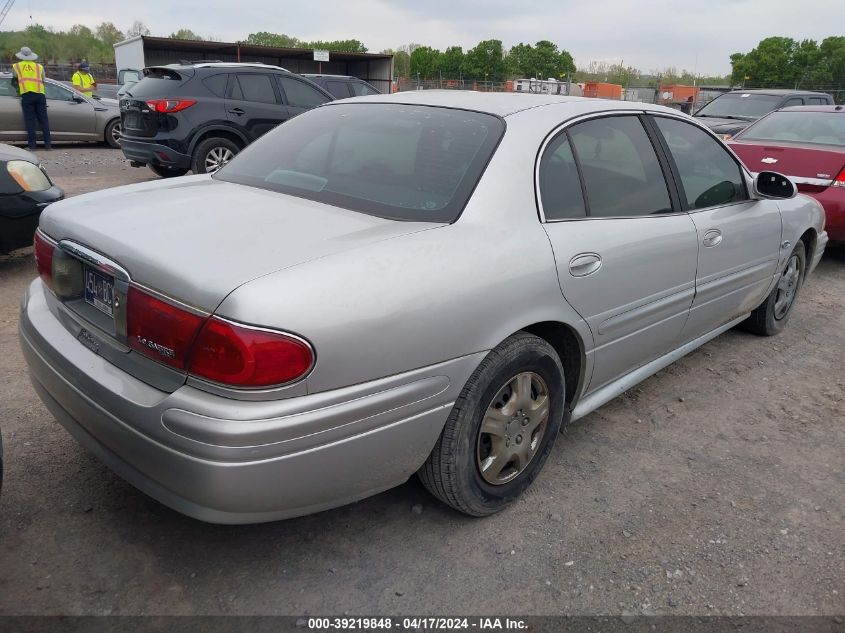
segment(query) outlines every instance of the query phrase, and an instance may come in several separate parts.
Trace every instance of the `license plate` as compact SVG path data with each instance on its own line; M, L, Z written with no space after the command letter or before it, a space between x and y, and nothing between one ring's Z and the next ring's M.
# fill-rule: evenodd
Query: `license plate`
M140 115L136 113L126 113L124 116L123 126L126 128L136 129L140 129L142 128Z
M111 317L114 312L114 289L113 278L88 267L84 267L83 271L85 284L84 298L86 302L105 314Z

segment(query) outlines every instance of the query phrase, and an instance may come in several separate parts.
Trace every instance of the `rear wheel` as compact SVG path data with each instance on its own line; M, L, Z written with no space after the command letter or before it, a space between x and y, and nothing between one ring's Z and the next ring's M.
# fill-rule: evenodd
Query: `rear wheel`
M561 424L564 404L564 374L562 364L555 350L544 340L523 331L510 337L487 355L468 381L457 401L431 455L417 474L428 490L445 503L460 511L473 516L485 516L501 510L513 501L533 482L545 463Z
M758 335L769 336L780 333L785 326L793 307L804 279L806 264L805 248L803 242L799 240L791 254L775 286L763 304L753 311L747 320L743 323L743 327L747 330Z
M105 127L104 138L105 142L112 148L120 148L121 123L120 119L114 119Z
M182 176L186 174L189 170L186 168L181 168L171 167L153 164L148 164L149 167L154 173L163 178L168 178Z
M220 137L213 137L204 140L198 144L194 151L192 162L192 169L195 174L214 173L221 168L239 153L240 149L237 144L228 139Z

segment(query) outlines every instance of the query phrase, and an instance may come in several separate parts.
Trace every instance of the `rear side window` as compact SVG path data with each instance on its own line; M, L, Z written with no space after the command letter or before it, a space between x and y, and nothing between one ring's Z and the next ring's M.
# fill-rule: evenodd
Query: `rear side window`
M288 104L295 107L312 108L329 101L328 97L313 87L299 80L284 76L279 76L278 79Z
M225 96L228 79L228 74L224 73L210 76L203 79L203 83L210 92L216 96L221 98Z
M809 97L807 102L811 105L824 105L828 104L828 101L821 97Z
M636 116L620 116L595 119L578 124L569 129L569 133L576 157L579 162L585 187L590 217L625 217L669 213L673 211L666 181L655 151L641 121Z
M450 222L457 219L504 132L505 124L500 118L482 113L427 106L338 102L297 116L259 139L217 173L214 178L284 193L389 219L431 222Z
M235 76L235 82L232 94L232 99L272 104L277 104L276 96L272 86L270 75L258 74L242 74Z
M568 138L565 134L561 134L549 144L541 159L538 176L540 196L543 208L543 212L546 220L572 219L584 217L586 213L578 170Z
M363 96L381 94L366 84L362 82L355 81L350 84L351 89L355 96Z
M326 81L326 88L335 98L340 99L351 97L351 94L347 83L338 81Z
M656 116L655 121L667 144L682 181L682 192L690 209L697 209L746 200L747 196L741 169L726 149L706 132L687 122Z

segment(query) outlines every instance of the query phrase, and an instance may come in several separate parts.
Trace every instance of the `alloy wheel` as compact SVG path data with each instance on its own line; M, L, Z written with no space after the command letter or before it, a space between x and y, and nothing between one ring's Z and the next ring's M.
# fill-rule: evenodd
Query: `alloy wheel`
M116 144L120 145L121 135L121 123L116 123L113 127L112 125L111 134L113 139Z
M231 150L225 147L214 147L206 154L205 163L206 173L213 174L221 168L232 159L236 155Z
M524 471L536 454L542 443L549 417L550 401L548 388L542 377L533 372L522 372L513 377L499 390L486 410L479 432L476 451L478 468L483 479L491 485L502 485L511 481Z
M779 321L785 317L793 303L797 292L801 274L799 257L793 253L778 282L774 308L774 318Z

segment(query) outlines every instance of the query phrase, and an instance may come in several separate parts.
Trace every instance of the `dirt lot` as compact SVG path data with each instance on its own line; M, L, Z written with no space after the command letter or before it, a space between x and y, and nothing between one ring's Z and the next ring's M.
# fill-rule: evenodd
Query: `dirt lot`
M0 413L7 470L0 507L0 614L323 614L334 613L659 614L844 614L845 603L845 252L829 253L804 288L786 332L768 340L732 330L570 427L560 438L539 480L523 499L501 514L482 520L465 518L431 499L416 480L364 502L309 517L256 526L214 527L179 515L130 487L81 449L47 412L31 389L17 341L18 301L34 270L29 252L0 260ZM49 171L72 194L151 177L148 171L129 168L117 151L71 148L43 155Z

